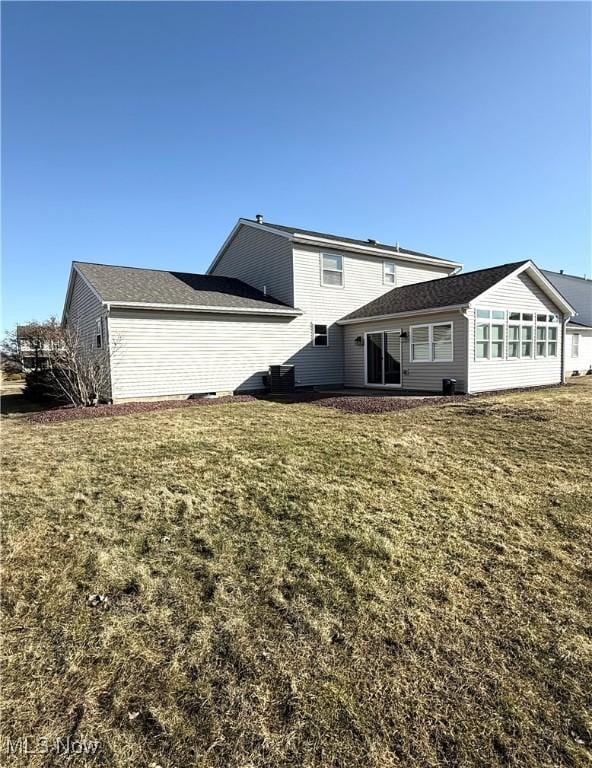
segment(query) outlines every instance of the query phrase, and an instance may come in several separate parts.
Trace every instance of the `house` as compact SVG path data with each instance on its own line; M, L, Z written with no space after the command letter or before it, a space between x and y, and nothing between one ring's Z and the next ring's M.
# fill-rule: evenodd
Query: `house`
M21 367L24 372L28 372L36 370L43 370L48 367L51 354L60 348L60 325L32 323L32 324L16 326L16 348Z
M543 270L543 273L556 289L572 304L576 311L576 315L566 324L566 373L574 375L590 373L592 376L592 279L555 272Z
M564 326L575 310L531 260L465 273L457 262L371 240L360 240L264 222L261 216L238 221L204 275L76 262L72 266L63 316L64 325L75 329L93 348L104 349L109 363L111 388L104 396L117 401L261 390L270 365L293 364L296 386L399 388L440 392L444 378L455 378L457 391L472 392L561 383L564 377Z

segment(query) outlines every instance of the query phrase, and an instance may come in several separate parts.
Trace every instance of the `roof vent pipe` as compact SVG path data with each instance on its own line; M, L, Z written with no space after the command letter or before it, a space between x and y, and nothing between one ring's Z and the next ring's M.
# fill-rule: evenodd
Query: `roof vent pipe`
M263 285L263 295L266 296L267 296L267 290L266 285Z
M560 274L562 275L564 274L564 270L562 269L560 269Z
M262 224L263 222L263 215L261 214L256 214L256 221L258 224Z

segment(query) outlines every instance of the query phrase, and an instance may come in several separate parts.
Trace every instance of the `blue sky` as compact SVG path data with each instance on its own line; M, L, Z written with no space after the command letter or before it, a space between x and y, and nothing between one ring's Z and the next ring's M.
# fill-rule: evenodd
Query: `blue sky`
M461 261L469 269L530 257L544 268L591 274L590 107L590 5L585 3L91 3L2 3L3 139L3 327L61 311L71 259L203 272L238 217L262 212L269 221L390 242Z

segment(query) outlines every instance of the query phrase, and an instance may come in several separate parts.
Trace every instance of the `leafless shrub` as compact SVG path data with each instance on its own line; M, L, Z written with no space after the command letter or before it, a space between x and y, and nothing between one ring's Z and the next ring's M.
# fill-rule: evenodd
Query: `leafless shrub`
M108 399L110 395L109 355L106 349L93 347L83 335L78 328L60 328L60 335L46 351L47 362L45 370L27 378L28 395L35 399L47 399L76 406L95 406L102 400Z

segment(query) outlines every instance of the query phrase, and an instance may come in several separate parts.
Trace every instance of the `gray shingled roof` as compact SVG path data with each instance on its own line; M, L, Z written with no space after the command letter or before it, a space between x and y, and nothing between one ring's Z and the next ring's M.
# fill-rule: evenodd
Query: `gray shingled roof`
M75 268L79 270L105 302L121 302L157 304L167 304L235 309L278 311L295 309L272 297L238 279L228 277L98 264L82 262L74 262Z
M448 260L428 254L411 250L393 245L382 243L378 241L363 240L305 229L272 223L264 221L262 225L275 229L287 232L292 235L299 233L321 238L381 249L387 252L394 254L410 255L432 259L437 261L450 262L453 260ZM257 223L256 220L243 219L252 223Z
M490 268L408 285L393 289L342 318L343 321L424 310L467 304L527 261L521 261Z

